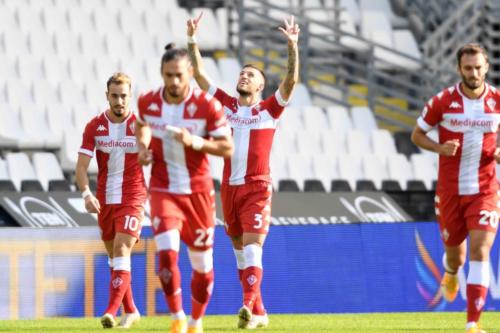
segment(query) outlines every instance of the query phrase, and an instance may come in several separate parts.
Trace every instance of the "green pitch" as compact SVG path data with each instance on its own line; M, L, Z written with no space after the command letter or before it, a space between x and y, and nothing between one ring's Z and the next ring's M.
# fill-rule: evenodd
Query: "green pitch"
M321 333L332 332L387 333L410 332L420 333L443 332L464 332L465 313L391 313L369 314L293 315L270 315L270 327L254 331L267 333L276 332L307 333ZM55 319L33 320L0 321L0 332L23 332L44 333L49 332L72 333L109 332L111 330L103 330L100 326L99 319L80 319L56 318ZM168 316L157 316L155 317L143 317L129 332L160 333L168 333L170 320ZM237 320L236 316L207 316L204 320L205 332L238 332L243 332L235 328ZM487 312L482 315L483 328L489 333L500 333L500 312Z

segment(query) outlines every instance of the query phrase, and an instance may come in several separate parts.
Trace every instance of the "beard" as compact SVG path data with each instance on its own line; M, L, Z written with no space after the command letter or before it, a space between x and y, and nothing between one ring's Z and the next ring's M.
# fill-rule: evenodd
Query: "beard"
M247 90L242 88L241 89L238 85L236 88L236 90L239 94L239 95L243 97L250 96L251 94L252 93Z
M475 90L481 87L484 82L484 77L480 77L479 79L475 80L469 78L469 79L464 76L462 76L462 81L465 86L469 89L471 90Z
M115 117L120 118L126 115L127 113L127 109L125 107L122 109L118 110L117 111L115 107L112 107L111 110Z

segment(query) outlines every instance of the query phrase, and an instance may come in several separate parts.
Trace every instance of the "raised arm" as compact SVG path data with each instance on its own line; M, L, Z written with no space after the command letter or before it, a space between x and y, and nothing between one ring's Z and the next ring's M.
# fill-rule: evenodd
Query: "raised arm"
M279 87L279 91L281 96L284 100L288 101L291 96L293 90L299 79L299 65L298 42L298 38L300 30L298 25L294 21L294 17L292 16L289 23L285 18L284 21L285 28L279 26L279 28L287 38L288 42L288 57L287 72L284 78Z
M195 19L189 19L187 22L188 49L189 58L193 67L194 77L200 88L205 91L208 91L211 84L209 79L205 71L203 66L202 57L197 44L196 37L196 32L203 13L199 13L201 14Z

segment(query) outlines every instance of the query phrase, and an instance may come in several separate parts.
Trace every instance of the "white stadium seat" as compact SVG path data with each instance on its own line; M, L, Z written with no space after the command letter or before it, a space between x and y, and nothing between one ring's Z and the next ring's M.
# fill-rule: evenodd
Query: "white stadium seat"
M39 31L31 31L28 36L28 41L30 49L31 54L34 56L54 55L55 51L55 44L53 35L45 32L43 29Z
M48 125L45 110L45 108L35 104L21 106L20 114L22 126L25 134L25 140L29 140L29 146L32 148L37 148L54 149L59 147L61 142L59 141L57 136L53 134Z
M21 30L26 32L43 31L44 29L42 18L42 10L34 8L30 5L28 8L18 9L16 10L16 14Z
M34 102L41 106L59 103L59 97L57 93L57 89L49 82L45 82L44 84L34 84L32 88L33 94Z
M219 58L218 61L218 67L222 82L231 84L235 86L239 78L239 74L241 70L241 66L237 58Z
M427 154L412 154L410 158L411 163L413 171L414 179L422 181L425 185L428 190L431 190L432 188L433 181L435 181L437 177L437 169L434 163L434 160L432 156Z
M330 130L321 132L322 141L323 153L335 157L347 153L346 141L347 135L341 131L340 132L336 126L335 128Z
M2 6L2 10L0 10L0 22L3 22L0 26L0 33L7 31L17 30L20 28L19 27L16 21L15 15L15 11L12 10L12 9L5 6Z
M286 157L281 155L272 153L270 159L270 168L273 187L277 191L279 180L285 179L289 179L288 165Z
M101 34L106 34L116 36L121 36L122 34L119 27L118 23L117 14L109 9L107 8L92 7L88 9L92 11L92 17L95 29ZM84 3L90 0L85 0Z
M375 185L376 189L381 190L382 181L389 179L389 175L387 170L385 158L383 156L375 154L368 154L363 156L362 161L362 165L365 179L373 181L374 185Z
M402 189L406 191L407 185L407 181L414 179L413 175L413 171L411 165L404 154L398 154L396 155L392 155L388 156L387 164L388 168L389 174L390 179L398 181Z
M351 110L352 123L354 128L368 133L377 129L378 127L376 120L373 113L371 109L367 107L352 107Z
M321 132L317 130L311 129L307 129L303 131L297 132L296 131L296 135L297 151L303 155L312 156L317 152L323 150L322 147Z
M348 132L353 129L354 129L351 118L346 108L342 106L330 106L326 108L326 115L328 119L329 123L329 127L334 130L341 133L341 136L346 137Z
M390 132L384 129L378 129L371 132L371 136L370 140L372 144L373 151L376 155L385 157L392 154L397 154L397 150L394 139Z
M10 177L14 185L19 192L21 188L21 182L24 180L37 180L37 178L33 167L26 153L22 152L12 153L6 153L6 160Z
M29 103L33 103L33 100L31 90L31 85L26 84L25 81L19 80L5 80L5 86L6 100L14 107L18 107L23 104Z
M68 22L70 26L70 30L74 33L79 34L84 34L91 33L96 31L92 20L92 16L90 12L86 10L82 10L81 8L77 7L70 7L67 12L68 18Z
M74 56L69 59L68 64L69 72L71 79L81 85L82 85L86 82L96 79L94 67L94 62L86 56L79 55L81 56Z
M338 163L339 179L347 180L352 189L356 189L356 182L365 178L362 167L362 155L343 154L338 157Z
M306 106L312 105L311 98L308 91L306 86L302 83L298 83L295 88L293 92L289 102L289 106L293 107L297 107Z
M66 79L59 82L58 90L62 105L63 104L76 104L83 103L85 99L84 91L80 84L83 83L83 80L79 78L75 78L75 80Z
M135 9L128 7L122 7L118 12L118 21L121 31L125 34L129 35L133 33L137 33L145 35L146 29L144 22L144 11Z
M78 33L75 33L71 31L61 31L56 33L54 37L55 41L55 47L57 55L62 59L66 59L73 56L78 55L82 53L80 45L79 37ZM50 59L50 56L45 58Z
M55 136L56 140L61 144L63 139L63 132L66 127L74 128L72 108L69 106L59 104L46 105L47 114L47 118L48 126L50 130Z
M351 130L347 135L346 139L347 151L350 154L363 156L363 155L372 153L372 146L371 148L370 138L365 131L359 130Z
M323 184L326 191L330 189L331 180L339 178L337 167L337 161L335 157L331 155L327 154L314 154L312 162L313 174L315 179L319 179Z
M294 180L295 180L300 190L303 191L304 189L304 181L307 179L313 179L314 177L312 166L311 155L302 153L297 153L288 155L287 161L288 165L289 177Z
M104 35L104 43L106 47L107 52L107 56L119 60L126 61L130 57L131 51L130 40L129 36L122 33L119 39L115 36L111 34Z
M32 156L33 165L37 178L46 192L49 188L49 181L54 180L65 180L62 170L58 161L56 157L53 153L45 152L35 152Z
M18 57L17 62L18 72L21 78L24 82L28 82L33 81L38 82L38 85L43 80L45 76L43 72L42 59L38 56L32 55L34 56L29 56L25 55L27 56Z
M0 73L2 73L2 79L4 80L19 79L19 75L17 69L16 71L16 66L15 57L11 57L5 54L0 54ZM3 101L1 95L0 98L0 102L2 102Z
M99 84L104 85L112 74L120 70L120 65L118 61L109 57L99 57L94 60L94 67L96 71L97 79L98 82L102 82Z
M59 152L59 158L62 169L67 172L74 172L76 165L78 157L78 151L81 145L82 141L83 129L72 128L67 128L65 129L63 137L63 142L61 148ZM95 155L91 160L88 171L89 174L97 174L97 165Z
M200 48L208 50L213 50L218 49L223 47L225 45L220 41L227 38L226 35L221 35L220 27L215 16L214 12L209 8L203 8L199 7L193 9L191 17L195 18L199 16L202 11L203 13L203 28L198 30L197 37Z
M306 129L320 131L327 130L330 128L325 113L321 107L315 106L306 106L302 107L302 116L304 123L305 130Z
M132 32L130 40L132 52L135 58L139 59L153 57L160 59L162 54L162 47L165 45L158 45L157 39L156 35L150 34L151 33L143 34L133 34Z
M51 56L47 56L42 60L44 75L47 81L49 81L52 85L57 86L60 81L68 78L69 74L67 62L65 59L57 57Z
M219 70L215 61L212 57L203 57L203 63L204 69L212 84L216 85L217 86L221 84L222 82L221 77L219 73Z
M8 169L7 163L4 159L0 157L0 180L10 180L10 177Z
M19 112L14 109L11 105L7 104L0 104L0 147L15 148L20 148L20 141L22 141L25 135L25 134L22 128L19 116Z
M83 54L90 58L97 58L106 56L106 49L103 35L98 32L89 31L85 33L81 33L79 38L81 49Z
M20 30L11 29L13 30L8 30L3 32L4 53L9 56L16 58L20 54L30 54L28 46L28 40L27 33L23 32Z
M159 51L163 50L163 47L170 42L174 42L174 38L173 38L169 15L165 12L160 11L156 10L149 10L145 15L145 20L146 26L148 33L153 34L161 34L162 39L158 40L160 49ZM186 23L185 21L183 27L184 27ZM183 45L182 43L178 46Z
M50 7L42 7L42 16L46 32L52 34L57 34L61 32L67 32L70 28L67 18L67 13L66 9L62 8Z
M286 107L282 114L278 123L278 128L282 129L302 131L304 128L302 117L301 113L299 108L290 107Z

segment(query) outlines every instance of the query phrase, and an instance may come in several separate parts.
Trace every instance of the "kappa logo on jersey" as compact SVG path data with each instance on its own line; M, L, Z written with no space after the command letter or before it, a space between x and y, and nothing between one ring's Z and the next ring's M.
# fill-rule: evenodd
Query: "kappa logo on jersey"
M153 103L149 105L147 109L149 111L160 111L160 109L158 105L159 104Z
M486 103L490 109L491 110L493 111L496 105L496 103L494 99L490 98L491 99L488 99Z
M450 104L449 108L459 109L462 108L460 104L458 102L454 101Z
M101 124L101 125L98 126L97 131L106 131L107 130L105 126Z
M193 103L190 103L187 107L186 109L188 113L191 116L189 117L193 117L193 116L197 110L197 106Z
M122 286L123 280L119 277L118 277L112 280L113 289L114 288L116 289L119 288L121 284Z

